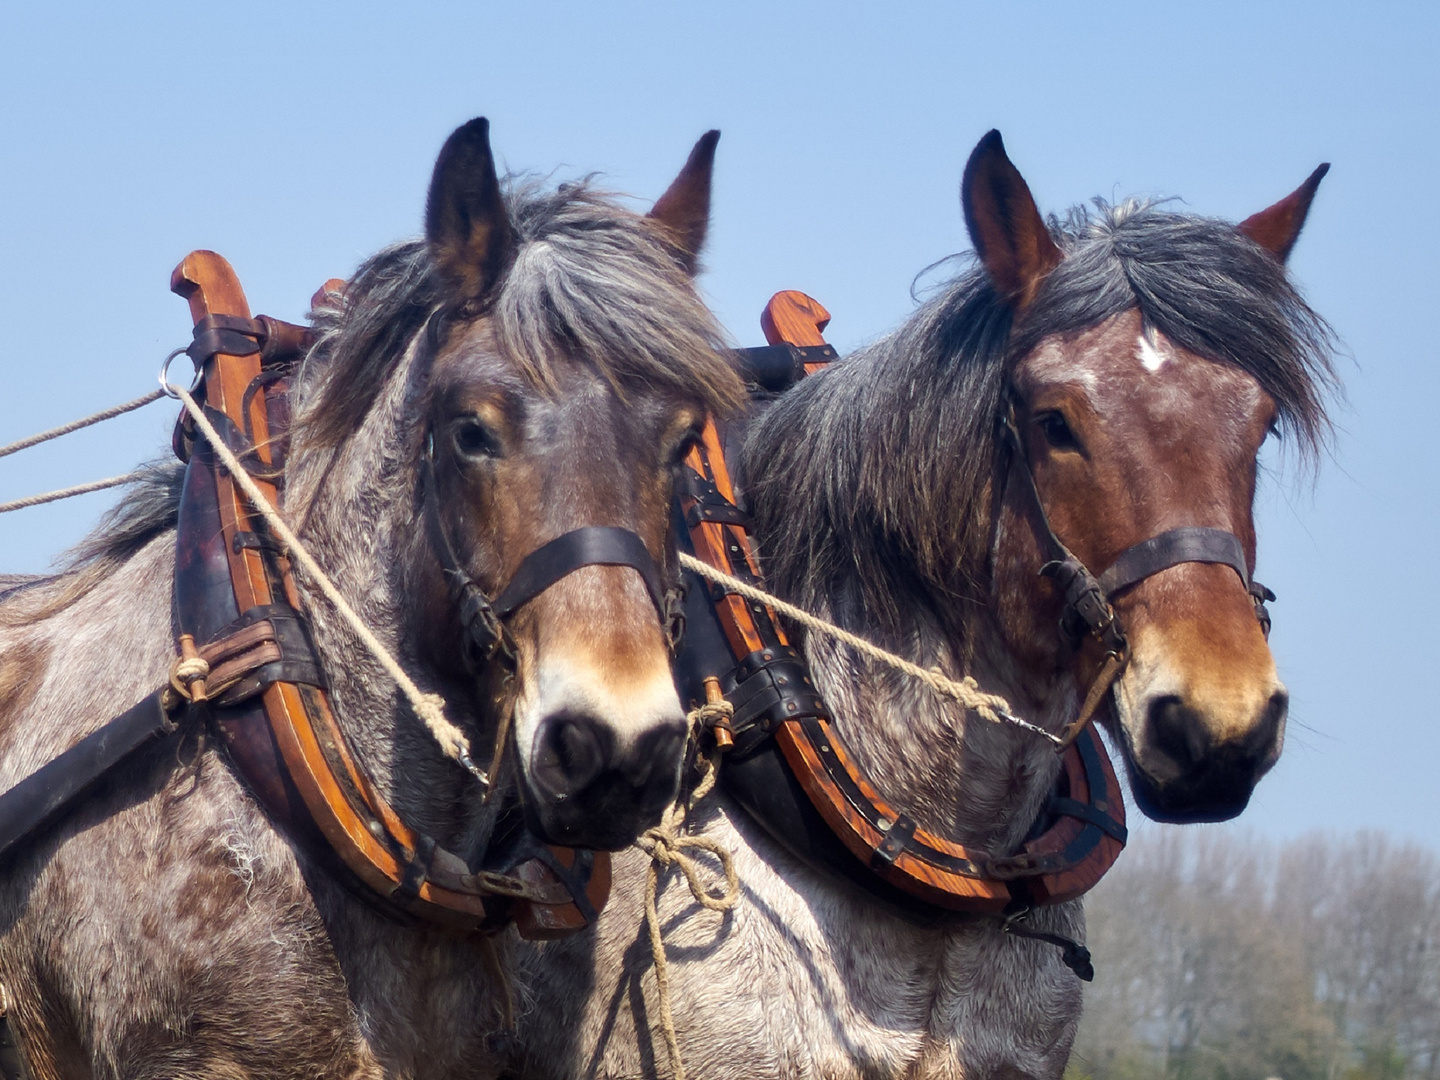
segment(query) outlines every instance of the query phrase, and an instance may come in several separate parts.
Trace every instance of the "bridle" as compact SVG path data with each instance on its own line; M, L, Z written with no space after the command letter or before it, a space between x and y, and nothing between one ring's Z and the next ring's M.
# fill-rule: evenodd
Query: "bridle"
M435 464L435 436L433 428L426 432L422 465L422 511L430 544L441 566L449 594L462 626L462 659L471 675L478 679L492 663L500 663L508 679L515 669L516 655L506 622L521 608L575 570L594 565L628 566L639 573L654 604L668 649L673 653L683 629L683 588L678 579L678 564L669 587L643 540L631 530L609 526L585 526L569 531L529 552L508 583L492 598L464 568L441 518ZM431 314L424 329L425 346L431 360L439 353L455 311L442 309ZM667 538L673 551L674 535Z
M1000 418L1000 436L1010 452L1004 470L1005 482L1018 473L1026 500L1027 516L1046 553L1039 574L1051 579L1065 600L1058 626L1063 640L1074 651L1089 637L1097 641L1104 655L1075 719L1064 729L1057 750L1067 749L1092 718L1129 661L1128 641L1112 601L1115 596L1168 568L1188 562L1223 564L1234 569L1251 599L1264 636L1268 637L1272 620L1265 602L1275 600L1275 593L1252 578L1242 542L1231 532L1213 527L1187 526L1167 530L1124 549L1101 575L1095 576L1055 533L1038 490L1031 465L1014 418L1013 404Z
M525 605L573 572L589 565L629 566L640 575L656 611L668 647L673 651L678 634L676 615L684 596L679 581L667 588L663 585L661 572L643 540L632 530L610 526L585 526L571 530L529 552L506 585L492 598L464 568L440 515L438 489L434 465L434 433L427 434L422 468L423 513L430 542L438 560L462 628L462 657L470 675L478 677L492 664L499 663L508 675L514 672L516 655L506 622Z

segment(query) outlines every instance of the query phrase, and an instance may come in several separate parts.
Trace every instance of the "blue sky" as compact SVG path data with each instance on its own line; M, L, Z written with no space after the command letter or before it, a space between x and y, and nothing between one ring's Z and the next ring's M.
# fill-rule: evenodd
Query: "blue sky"
M803 288L833 311L831 339L844 350L886 331L912 310L911 281L925 265L968 247L956 200L961 166L978 137L997 126L1044 209L1057 211L1094 196L1177 196L1193 211L1237 220L1289 192L1321 161L1334 162L1291 263L1298 282L1339 333L1346 390L1335 447L1313 482L1279 460L1261 496L1259 576L1279 593L1273 644L1294 699L1289 747L1242 820L1264 835L1372 825L1433 845L1440 735L1431 688L1437 666L1437 350L1430 314L1440 293L1436 215L1439 7L1425 4L1215 3L1185 5L992 3L802 4L552 3L509 4L12 4L0 9L0 443L147 391L163 354L189 337L185 305L166 291L170 269L192 247L213 247L234 262L256 310L298 319L313 289L387 242L417 233L428 174L443 137L471 115L490 116L495 150L510 167L568 176L598 170L613 188L647 200L659 194L703 130L722 128L706 294L738 344L759 343L758 311L776 289ZM165 404L0 463L0 500L118 472L159 451L174 415ZM0 569L38 570L86 529L111 500L104 494L0 517Z

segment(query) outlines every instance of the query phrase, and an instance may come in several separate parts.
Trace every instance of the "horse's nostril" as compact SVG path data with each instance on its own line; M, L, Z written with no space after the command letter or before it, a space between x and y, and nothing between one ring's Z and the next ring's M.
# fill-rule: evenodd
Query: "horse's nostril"
M667 781L675 774L684 750L686 728L682 722L672 727L662 727L645 733L638 737L628 761L622 768L623 776L637 788L646 787L654 776Z
M1201 718L1176 695L1163 695L1150 702L1148 713L1150 727L1157 746L1183 769L1191 769L1205 757L1208 743Z
M1272 694L1259 720L1246 737L1244 741L1244 748L1251 757L1258 759L1267 758L1275 752L1283 725L1288 713L1288 693L1282 690Z
M565 796L582 789L592 781L606 768L609 757L599 725L590 717L562 714L542 720L533 761L532 774L537 785L550 795Z

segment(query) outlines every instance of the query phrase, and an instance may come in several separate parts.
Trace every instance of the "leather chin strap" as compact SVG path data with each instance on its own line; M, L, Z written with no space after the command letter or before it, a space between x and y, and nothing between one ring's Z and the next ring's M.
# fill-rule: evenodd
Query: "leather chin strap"
M1251 578L1242 542L1228 531L1210 527L1188 526L1167 530L1125 549L1098 578L1070 551L1053 530L1036 485L1025 449L1011 413L1001 419L1001 428L1012 452L1007 474L1020 473L1038 535L1047 549L1047 560L1039 572L1055 581L1066 601L1060 620L1061 635L1076 648L1086 636L1093 636L1105 650L1105 656L1075 720L1065 729L1059 750L1066 750L1088 723L1128 661L1128 644L1111 600L1120 593L1170 567L1189 562L1224 564L1234 569L1250 597L1263 633L1268 637L1272 621L1265 602L1276 598L1273 592Z
M674 614L679 608L678 589L665 590L660 570L642 539L630 530L608 526L588 526L575 529L536 548L525 557L513 576L493 600L463 568L440 517L433 461L433 438L427 438L424 466L424 515L433 548L441 562L447 585L460 617L464 635L462 650L467 669L477 676L496 659L512 671L516 657L504 623L515 612L569 574L588 565L628 566L642 577L668 644L673 648L675 637Z

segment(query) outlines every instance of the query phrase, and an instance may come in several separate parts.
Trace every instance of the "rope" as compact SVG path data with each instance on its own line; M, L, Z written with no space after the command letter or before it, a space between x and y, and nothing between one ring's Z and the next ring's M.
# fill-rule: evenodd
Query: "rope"
M374 634L346 600L256 484L187 390L172 384L168 387L181 401L217 455L253 505L288 549L289 555L302 566L340 615L406 696L415 712L433 735L443 752L488 785L490 779L473 764L468 737L444 715L444 700L440 695L421 691L383 643Z
M666 811L660 824L642 834L636 845L652 857L645 881L645 916L656 975L660 1023L671 1063L674 1080L685 1080L686 1075L674 1023L671 1003L668 964L658 909L660 867L673 864L681 870L693 899L709 910L723 912L733 907L739 899L740 891L732 853L712 839L682 835L688 805L693 806L713 791L718 773L716 760L702 756L702 776L688 800L680 799ZM685 853L686 849L707 851L719 859L725 878L725 891L718 895L708 891L700 877L702 867L697 860ZM734 711L728 700L703 705L688 714L692 732L703 730L720 717L729 718Z
M143 472L132 473L77 485L40 494L29 496L0 504L0 513L4 513L56 501L122 485L142 478Z
M989 722L1008 723L1043 737L1057 746L1062 742L1059 737L1015 715L1003 697L982 691L972 675L958 681L948 678L937 669L926 669L744 581L681 551L678 557L685 568L754 602L768 605L777 612L812 630L838 640L865 655L923 682L939 695L951 698Z
M155 390L141 397L125 403L111 407L83 418L0 447L0 458L30 447L140 408L159 399L165 395L163 390Z

